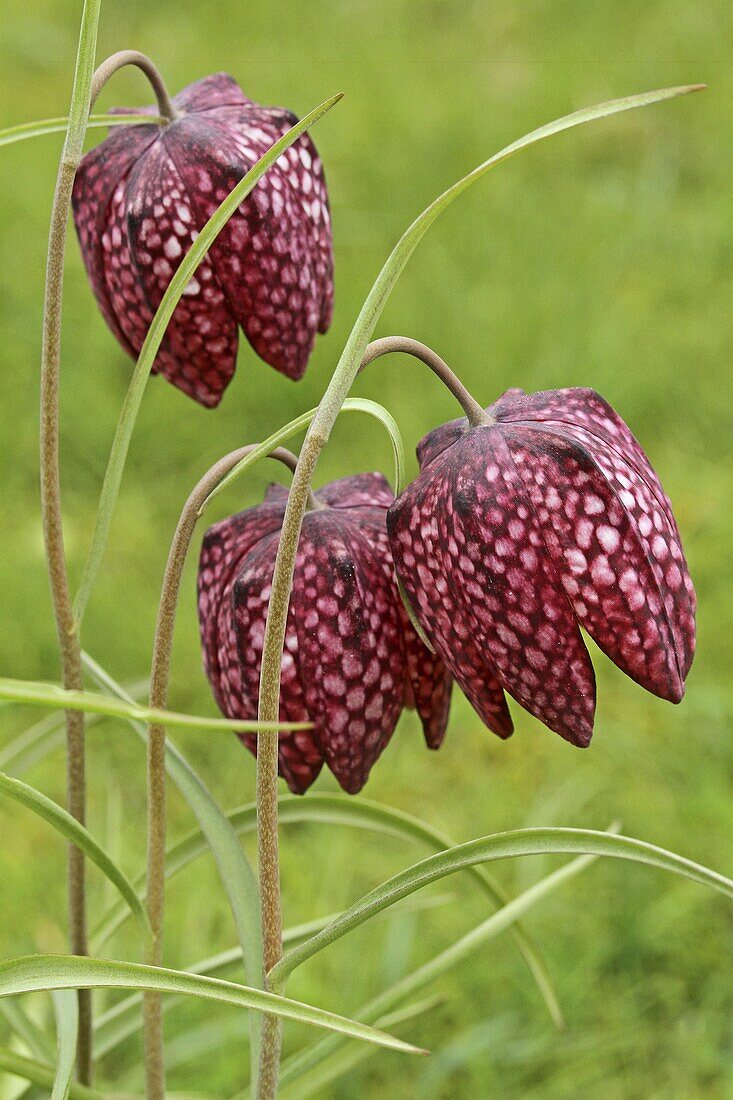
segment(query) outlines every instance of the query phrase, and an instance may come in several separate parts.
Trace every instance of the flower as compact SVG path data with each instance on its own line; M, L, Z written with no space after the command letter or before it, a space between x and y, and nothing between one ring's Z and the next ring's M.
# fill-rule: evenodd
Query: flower
M695 641L695 596L669 501L640 445L608 403L591 389L567 389L529 394L511 390L487 410L487 423L470 429L464 419L434 429L417 446L421 473L389 509L387 521L395 567L424 632L488 727L504 738L513 732L504 691L551 729L576 745L585 746L591 739L595 706L595 677L579 626L625 673L655 695L679 703L693 656Z
M298 120L284 109L261 107L249 100L230 76L216 73L187 87L172 100L179 114L165 126L145 124L119 128L83 158L73 191L74 217L86 269L105 320L125 350L136 358L167 285L190 245L219 204L259 158ZM226 225L190 281L170 323L153 369L204 406L216 407L235 370L239 325L259 357L294 380L303 376L317 334L329 328L333 301L333 265L330 217L323 167L309 136L305 134L279 158Z
M364 474L333 481L314 495L319 506L306 513L298 549L282 664L280 708L281 721L312 721L313 729L279 734L279 769L293 793L302 793L313 783L325 761L344 790L354 794L364 786L371 768L390 739L404 705L417 707L429 747L438 748L445 735L452 679L442 664L420 641L405 612L394 577L385 524L386 510L394 498L385 479L380 474ZM264 502L211 527L205 535L199 564L198 607L205 669L219 707L229 718L256 718L263 640L274 564L288 493L282 486L270 486ZM254 752L257 740L243 736L245 742Z

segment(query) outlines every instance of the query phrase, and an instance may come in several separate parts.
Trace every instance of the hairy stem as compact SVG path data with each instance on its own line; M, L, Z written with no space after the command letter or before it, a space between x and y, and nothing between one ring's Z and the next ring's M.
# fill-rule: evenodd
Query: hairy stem
M161 117L168 122L173 121L178 115L160 73L154 63L145 55L135 50L123 50L110 56L96 70L93 77L90 100L90 111L103 88L110 78L122 68L131 65L137 67L145 74L155 94Z
M182 574L193 534L202 505L214 488L242 459L256 449L256 445L248 445L232 452L221 459L201 478L184 505L169 552L159 605L154 642L149 706L162 709L167 707L174 628ZM147 761L148 791L147 911L152 931L151 947L148 962L156 967L163 964L163 940L166 822L165 727L153 723L149 727ZM163 1100L165 1087L163 1044L162 1005L160 993L151 991L144 994L144 1035L147 1093L149 1100ZM293 471L297 465L297 458L288 450L278 447L269 454Z
M442 358L425 344L410 338L399 336L381 338L370 343L365 352L359 368L360 372L368 365L381 356L393 353L403 353L417 358L431 369L455 397L465 412L471 427L494 423L494 419L488 415Z
M47 258L43 319L40 398L40 472L43 537L59 646L63 686L77 691L83 687L80 643L73 615L64 545L60 481L59 426L59 391L64 263L68 221L75 175L82 155L90 102L93 60L95 51L100 0L86 0L83 10L68 125L57 176L52 209ZM86 817L86 791L84 717L80 712L66 712L67 753L67 805L70 813L83 825ZM72 954L87 954L87 931L85 865L82 851L71 845L68 857L69 932ZM84 1085L92 1082L91 991L80 989L77 1055L77 1077Z

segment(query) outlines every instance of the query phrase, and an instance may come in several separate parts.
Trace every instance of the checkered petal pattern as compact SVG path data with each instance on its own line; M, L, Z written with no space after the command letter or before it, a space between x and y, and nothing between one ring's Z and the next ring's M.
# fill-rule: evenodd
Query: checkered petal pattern
M616 412L593 390L574 389L527 395L512 389L487 410L495 422L471 429L465 419L445 424L427 435L417 447L422 472L388 511L388 529L395 567L427 636L487 725L503 737L512 731L503 692L571 743L584 746L592 736L595 701L594 673L578 627L582 626L615 664L654 695L679 703L695 647L695 596L670 503L641 447Z
M73 188L74 218L88 275L105 319L124 349L134 357L138 354L153 315L171 279L194 240L218 205L253 165L297 120L291 113L277 108L262 108L246 98L232 77L219 73L187 87L173 101L181 114L165 127L144 124L118 129L83 159ZM280 157L224 228L184 292L155 361L154 370L207 408L217 405L235 370L240 326L260 358L294 380L303 376L318 333L328 330L333 308L333 261L330 215L323 166L307 133Z
M417 708L429 747L437 748L445 737L452 679L442 662L423 645L407 617L398 592L386 530L386 510L394 498L385 479L379 474L364 474L330 483L316 494L319 506L306 514L298 550L281 670L280 720L313 722L313 729L279 735L279 770L294 793L304 793L326 763L344 790L355 794L367 781L370 770L390 740L404 705ZM269 487L264 503L211 527L204 538L199 567L198 604L204 666L218 704L228 717L256 718L263 641L276 553L288 493L282 486ZM243 737L250 750L257 751L255 738Z

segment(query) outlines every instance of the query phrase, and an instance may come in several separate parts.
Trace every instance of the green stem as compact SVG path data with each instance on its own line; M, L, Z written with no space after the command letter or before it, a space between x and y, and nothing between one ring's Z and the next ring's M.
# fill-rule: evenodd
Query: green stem
M58 171L52 210L46 270L41 369L40 454L41 502L44 544L59 645L63 683L66 688L76 690L83 688L80 643L73 614L65 555L61 503L59 443L59 388L64 262L68 220L74 179L82 154L90 102L92 73L101 0L85 0L82 19L67 130ZM84 824L86 813L85 739L83 715L78 712L67 712L67 806L74 818ZM73 954L84 955L87 951L87 924L84 856L78 848L70 846L68 861L68 880L70 943ZM77 1073L80 1083L89 1084L92 1078L91 1013L91 995L89 990L79 990L79 1033L77 1049Z
M212 491L231 470L248 455L257 450L257 445L248 445L232 452L221 459L201 478L184 505L169 552L160 599L154 640L149 707L161 710L167 707L174 628L182 575L191 541L202 506ZM147 909L152 931L149 965L162 966L165 875L166 813L165 759L166 755L165 727L158 723L149 724L147 761L148 795ZM144 1024L147 1095L150 1100L163 1100L165 1084L163 1045L162 1000L159 992L149 991L144 995ZM268 454L294 471L298 460L290 451L277 447Z
M365 352L359 368L360 373L366 366L385 354L400 353L410 355L418 359L431 369L458 401L466 414L470 428L494 423L494 418L489 416L443 359L428 346L416 340L400 336L381 338L370 343Z
M166 123L173 121L178 116L178 112L172 102L160 73L155 65L146 55L134 50L123 50L112 55L99 66L94 75L91 89L90 108L93 107L104 86L112 76L122 68L129 65L139 68L149 80L155 94L161 116Z
M583 109L536 129L498 152L443 192L412 223L394 247L365 300L304 441L290 491L276 559L263 646L258 715L261 721L270 721L279 714L280 669L296 554L311 479L336 419L358 373L370 339L394 284L426 231L455 198L495 166L529 146L572 127L627 110L652 104L702 88L699 84L644 93ZM277 734L261 737L257 763L258 837L260 860L260 881L265 962L276 966L282 953L277 828ZM258 1100L272 1100L276 1096L280 1050L280 1026L266 1017L263 1024L262 1071Z

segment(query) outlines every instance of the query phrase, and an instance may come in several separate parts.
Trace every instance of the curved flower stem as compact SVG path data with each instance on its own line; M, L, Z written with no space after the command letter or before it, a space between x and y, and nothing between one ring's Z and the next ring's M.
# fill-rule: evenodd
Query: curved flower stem
M154 641L149 706L162 709L167 707L174 628L182 574L191 540L202 505L214 488L241 460L256 449L258 445L248 445L232 452L221 459L201 478L184 505L169 552L159 605ZM148 749L147 758L148 792L147 908L152 934L149 965L161 966L163 962L163 937L166 821L165 728L157 723L148 727ZM155 991L144 994L144 1033L147 1094L148 1100L163 1100L165 1086L161 995ZM268 456L284 463L292 472L297 467L297 457L287 450L278 446Z
M43 537L58 639L64 688L79 690L83 687L80 643L73 614L64 545L60 482L59 429L59 388L64 264L67 229L74 179L81 159L89 109L100 0L85 0L81 26L67 130L58 171L52 210L47 258L43 320L40 397L40 470ZM78 712L67 712L67 803L69 811L82 825L85 821L86 795L84 717ZM69 924L71 951L77 955L87 954L87 928L84 854L76 846L70 846L68 861ZM91 992L81 989L78 994L79 1016L77 1051L77 1074L81 1084L90 1084L92 1075Z
M160 115L167 122L173 121L179 113L173 104L161 75L154 63L145 55L140 52L132 50L123 50L110 56L95 71L92 82L90 101L90 110L94 105L104 86L112 76L122 68L131 65L140 69L148 79L156 96Z
M368 365L381 356L392 353L404 353L419 359L435 373L457 400L465 412L471 427L493 424L494 420L473 397L460 380L442 358L425 344L410 338L399 336L381 338L370 343L365 352L359 368L360 372Z

